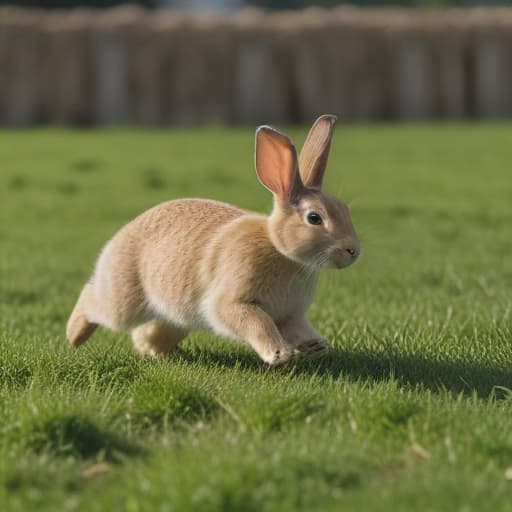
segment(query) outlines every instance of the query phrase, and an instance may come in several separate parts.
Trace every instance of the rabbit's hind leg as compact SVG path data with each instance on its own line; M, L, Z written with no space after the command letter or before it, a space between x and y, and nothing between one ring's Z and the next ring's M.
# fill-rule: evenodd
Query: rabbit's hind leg
M173 352L176 350L180 342L185 338L189 332L174 325L159 319L153 319L132 329L131 334L134 346L137 352L143 355L150 355L154 357L161 357Z
M67 338L70 344L77 347L84 343L93 333L98 325L98 324L90 320L88 313L90 307L91 297L91 284L86 284L82 290L78 300L67 322L66 333Z

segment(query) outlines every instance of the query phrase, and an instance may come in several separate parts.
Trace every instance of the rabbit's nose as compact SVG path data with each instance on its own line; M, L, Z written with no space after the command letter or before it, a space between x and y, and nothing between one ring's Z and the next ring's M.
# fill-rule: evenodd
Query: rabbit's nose
M357 252L356 249L349 247L344 250L352 257L356 257L357 256Z

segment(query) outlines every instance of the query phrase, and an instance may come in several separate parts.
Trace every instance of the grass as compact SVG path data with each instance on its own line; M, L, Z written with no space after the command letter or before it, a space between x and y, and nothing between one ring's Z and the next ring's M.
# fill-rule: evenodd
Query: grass
M325 188L350 203L354 222L363 240L363 256L357 264L343 272L325 271L309 317L332 342L333 350L325 360L277 369L266 369L249 350L200 332L189 337L176 357L162 362L138 358L124 336L101 330L78 352L68 347L63 336L65 321L103 243L124 223L148 207L168 198L195 196L220 199L260 211L269 211L270 196L258 183L252 167L253 130L209 127L197 130L63 130L0 131L0 508L4 511L48 510L119 511L284 511L391 510L452 511L509 510L512 484L504 475L512 463L512 296L512 198L510 124L361 125L337 127ZM300 142L304 129L288 130Z

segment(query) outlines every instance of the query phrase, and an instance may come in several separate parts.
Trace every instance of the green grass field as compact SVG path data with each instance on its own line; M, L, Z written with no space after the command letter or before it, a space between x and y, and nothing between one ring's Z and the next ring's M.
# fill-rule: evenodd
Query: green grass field
M178 356L157 361L136 357L126 336L101 330L78 352L67 345L63 333L67 317L103 243L122 225L148 207L168 198L197 196L215 198L260 211L270 210L271 196L258 184L253 167L253 130L210 127L198 130L63 130L0 131L0 509L4 511L205 511L388 510L455 511L510 510L512 494L512 433L512 141L510 124L483 124L339 126L336 130L325 189L347 201L364 246L359 262L345 271L324 271L309 318L334 345L326 359L269 370L250 350L199 332L187 338ZM300 144L306 131L296 128L288 130Z

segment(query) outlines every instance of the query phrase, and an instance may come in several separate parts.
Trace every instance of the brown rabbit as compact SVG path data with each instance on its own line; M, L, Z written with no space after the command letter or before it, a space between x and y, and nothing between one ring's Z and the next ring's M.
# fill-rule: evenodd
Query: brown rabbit
M78 346L87 340L99 324L111 329L130 331L135 347L140 353L159 356L173 351L192 329L209 329L220 335L249 344L265 362L271 365L282 364L297 354L325 352L329 344L307 321L305 314L312 299L319 271L322 267L343 268L354 262L359 255L360 245L346 205L320 190L327 161L335 118L325 114L315 122L305 142L298 163L295 147L288 137L265 125L256 131L255 163L259 180L274 195L274 206L270 216L249 212L221 202L202 199L183 199L166 202L147 211L122 228L105 246L100 254L92 277L83 289L67 324L67 338L72 345Z

